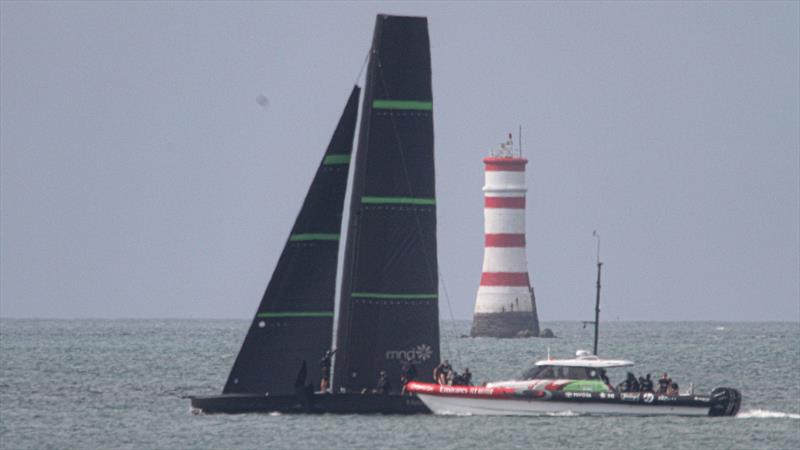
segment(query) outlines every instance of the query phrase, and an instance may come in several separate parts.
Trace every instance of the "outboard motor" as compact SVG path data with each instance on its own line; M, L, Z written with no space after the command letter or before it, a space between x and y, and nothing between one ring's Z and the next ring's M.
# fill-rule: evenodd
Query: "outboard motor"
M731 388L722 387L713 389L710 399L710 403L709 416L734 416L738 413L741 403L741 394L737 389Z

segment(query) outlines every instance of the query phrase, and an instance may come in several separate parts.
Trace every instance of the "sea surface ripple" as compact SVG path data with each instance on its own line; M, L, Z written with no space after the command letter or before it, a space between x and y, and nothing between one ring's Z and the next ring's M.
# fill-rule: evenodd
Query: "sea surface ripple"
M1 319L0 324L0 449L268 448L363 449L428 448L432 449L499 448L696 448L713 449L800 448L800 323L610 322L601 324L600 355L634 360L636 374L667 372L684 387L693 381L699 393L720 386L737 387L744 396L739 417L719 418L590 416L569 414L528 417L332 415L313 416L268 414L232 415L192 415L186 395L219 393L249 324L242 320L37 320ZM505 340L461 337L470 331L468 321L443 322L442 354L459 370L468 365L478 381L512 378L550 351L553 356L570 356L579 348L591 348L591 330L575 322L554 322L541 324L553 329L558 338ZM623 373L614 372L611 381L618 382Z

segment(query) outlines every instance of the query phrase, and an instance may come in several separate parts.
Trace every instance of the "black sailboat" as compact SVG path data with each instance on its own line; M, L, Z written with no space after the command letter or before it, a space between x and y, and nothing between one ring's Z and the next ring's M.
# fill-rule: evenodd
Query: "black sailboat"
M343 272L332 392L314 392L313 386L319 386L319 371L310 369L333 343L334 297L342 211L355 126L359 88L353 90L323 158L221 395L191 397L192 407L207 413L274 412L385 413L417 413L430 412L415 396L399 395L401 367L413 365L423 381L429 380L439 358L438 285L430 50L426 18L378 15L376 23L362 105L358 148L356 153ZM390 394L372 394L380 372L384 372L394 387Z

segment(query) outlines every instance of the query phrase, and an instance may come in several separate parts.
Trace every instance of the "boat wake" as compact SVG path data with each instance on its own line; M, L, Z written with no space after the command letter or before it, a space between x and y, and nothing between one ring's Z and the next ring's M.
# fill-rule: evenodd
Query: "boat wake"
M776 411L772 411L759 409L756 409L738 413L735 418L781 418L796 419L800 419L800 414L780 412Z
M452 416L461 416L466 417L471 416L474 414L467 412L463 412L447 411L443 411L439 414L443 415Z
M556 417L571 417L578 416L581 414L571 411L567 410L567 411L558 412L550 413L546 413L547 416Z

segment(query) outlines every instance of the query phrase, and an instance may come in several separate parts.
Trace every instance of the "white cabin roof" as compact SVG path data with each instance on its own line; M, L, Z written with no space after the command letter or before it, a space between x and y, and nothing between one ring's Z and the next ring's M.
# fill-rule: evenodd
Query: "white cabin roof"
M633 366L634 362L628 360L614 359L602 359L595 355L592 355L585 351L578 351L576 357L571 359L551 359L538 361L534 364L537 366L557 366L576 367L599 368L608 368Z

